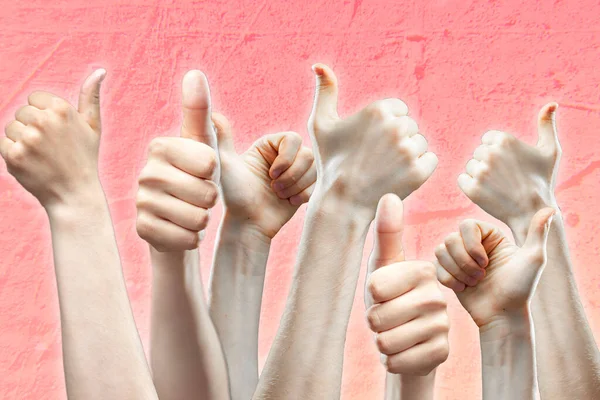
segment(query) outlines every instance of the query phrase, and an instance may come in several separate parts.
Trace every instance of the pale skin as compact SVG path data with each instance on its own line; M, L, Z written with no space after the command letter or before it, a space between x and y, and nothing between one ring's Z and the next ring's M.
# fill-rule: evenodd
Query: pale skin
M180 137L161 137L153 140L149 148L148 160L139 177L137 230L139 235L149 243L153 274L150 359L155 387L161 400L197 399L230 399L226 365L218 336L209 314L199 273L199 245L201 233L209 222L209 211L217 202L219 167L215 135L211 119L210 95L206 78L202 72L194 70L185 75L182 85L182 101L183 121Z
M384 194L391 192L403 198L422 185L437 167L437 156L427 151L426 139L419 134L416 122L407 116L408 110L405 104L397 99L388 99L376 102L350 117L341 120L337 113L337 81L332 71L326 66L319 64L313 67L317 77L317 88L315 102L309 125L318 177L308 208L291 289L280 327L261 376L254 399L307 398L339 398L346 331L359 273L361 255L368 228L374 217L378 201Z
M475 150L473 158L467 165L466 172L459 177L459 185L465 194L485 211L507 224L511 229L518 244L525 243L527 227L535 213L545 207L554 207L557 211L550 228L548 242L548 261L531 304L532 317L535 322L535 336L539 390L542 398L546 400L570 398L600 398L600 355L583 309L575 281L572 262L569 255L562 214L558 208L555 195L556 179L561 153L555 122L556 103L550 103L540 111L538 121L538 143L534 146L528 145L503 132L491 131L483 136L481 146ZM473 274L479 269L475 259L466 261L454 277L463 284L471 285L475 282L466 278L478 280Z
M515 246L495 225L475 220L466 220L461 223L459 232L452 233L436 250L438 278L442 284L455 290L459 300L479 328L482 363L483 399L537 399L538 395L534 349L533 322L530 313L530 302L546 261L546 245L551 219L555 211L553 208L543 208L533 218L523 247ZM467 286L455 278L453 273L465 253L481 261L486 275L473 286Z
M385 400L432 399L435 379L435 368L447 359L449 351L448 338L449 322L446 310L447 304L441 290L436 274L436 269L432 263L423 261L406 261L402 244L403 225L403 209L401 200L396 195L388 194L381 199L377 211L374 224L374 247L370 257L365 297L366 309L366 319L373 334L374 341L380 353L381 360L387 371Z
M50 224L60 307L63 355L67 395L69 399L158 399L149 370L129 303L108 207L98 176L98 156L101 134L100 111L100 86L106 72L99 69L87 78L81 89L78 108L71 106L66 100L46 92L35 92L28 97L28 104L18 110L13 121L6 126L6 137L0 138L0 151L9 171L23 187L37 198L47 213Z
M226 118L219 114L213 114L213 121L217 131L217 138L221 168L221 189L224 212L218 235L209 287L209 310L222 344L229 372L232 399L246 400L252 398L258 382L258 335L262 293L271 240L295 213L300 205L308 201L316 180L316 170L312 150L303 146L301 137L293 131L266 135L257 140L245 153L239 154L235 151L231 127Z

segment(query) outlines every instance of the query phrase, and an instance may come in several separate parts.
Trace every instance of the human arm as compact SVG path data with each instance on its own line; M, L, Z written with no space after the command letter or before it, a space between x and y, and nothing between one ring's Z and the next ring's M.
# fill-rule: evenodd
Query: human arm
M100 85L105 75L105 70L97 70L83 83L77 110L61 98L46 92L35 92L28 97L28 104L16 112L16 119L6 127L6 138L0 139L0 150L9 170L22 185L38 199L46 211L50 224L60 309L63 355L67 394L69 399L157 399L129 302L108 207L98 176L98 154L101 130L100 123Z
M406 116L408 110L405 104L396 98L377 101L351 117L340 119L337 115L337 81L331 69L318 64L314 68L318 79L316 99L309 125L319 177L308 207L291 288L281 324L261 376L254 399L291 398L338 398L340 393L343 353L347 326L357 282L362 250L369 225L373 219L378 201L387 191L405 197L418 188L433 173L438 161L433 153L427 152L427 141L419 133L415 121Z
M464 193L488 213L506 223L512 230L517 243L523 243L527 227L536 212L545 207L552 207L558 210L551 225L548 241L548 261L531 304L532 317L535 322L536 356L541 397L545 399L561 399L569 397L584 398L600 397L600 355L591 330L587 321L577 288L565 233L563 216L559 209L555 195L556 180L561 154L555 123L556 103L547 104L540 112L538 119L538 142L536 146L530 146L503 132L493 131L486 133L482 139L483 144L475 151L473 158L467 165L467 171L459 177L459 184Z
M198 398L209 399L229 399L229 392L227 373L219 339L208 313L199 272L199 245L201 233L209 222L209 210L217 201L218 158L216 153L214 133L210 119L210 97L206 77L199 71L190 71L184 77L182 87L183 124L180 137L158 137L150 143L147 163L140 174L137 198L137 229L139 236L149 243L153 274L150 359L155 385L161 400Z

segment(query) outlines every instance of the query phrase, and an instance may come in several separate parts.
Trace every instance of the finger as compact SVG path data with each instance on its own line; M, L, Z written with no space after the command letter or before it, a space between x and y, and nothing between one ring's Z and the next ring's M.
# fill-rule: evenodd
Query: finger
M469 286L475 286L478 280L471 276L461 268L450 254L445 242L436 247L435 251L435 255L440 266L448 272L453 278L462 283Z
M458 266L463 271L469 276L477 280L481 279L485 276L485 272L469 254L466 249L465 245L460 233L455 232L446 237L445 244L448 252Z
M219 150L219 154L223 155L231 153L236 153L233 138L231 125L225 116L221 114L217 113L212 113L212 122L214 125L216 133L218 150Z
M441 284L449 288L455 292L461 292L466 289L466 285L452 276L447 270L443 268L437 260L433 263L436 267L438 280Z
M544 253L546 246L547 238L551 222L556 210L550 207L546 207L535 214L531 221L523 248L527 248L535 252L536 251Z
M28 96L28 104L38 109L43 110L48 109L52 107L71 108L70 104L65 100L57 96L47 92L40 91L36 91Z
M448 347L447 338L445 337L428 341L416 345L400 353L392 355L382 355L381 360L389 372L397 374L423 375L427 375L435 368L446 360L448 355Z
M211 103L209 87L206 76L200 70L193 70L186 73L183 79L182 86L182 100L183 122L181 132L181 137L188 138L208 145L216 150L216 139L211 120Z
M394 98L383 99L382 103L391 113L394 117L403 117L408 115L409 111L408 107L401 99ZM418 133L418 125L416 130ZM415 121L411 119L413 123Z
M101 130L100 95L101 85L106 75L106 70L102 69L98 69L89 76L87 78L81 87L79 96L78 109L79 113L83 116L92 129L99 134Z
M436 336L447 332L447 327L442 325L434 318L424 316L412 320L404 324L395 327L389 330L375 334L375 341L378 349L382 354L389 355L400 353L418 344L429 340Z
M495 130L493 130L486 132L482 137L482 143L488 145L498 144L508 136L510 136L510 135L504 132Z
M314 160L311 150L305 147L302 147L288 168L276 179L272 182L272 186L275 191L278 192L295 185L306 172L310 169L313 164ZM278 163L278 168L284 169L287 164L287 161L282 161ZM279 155L275 161L277 161L280 157Z
M482 232L476 220L469 219L461 222L459 226L460 235L462 238L463 243L466 250L473 260L475 260L481 268L485 268L489 262L486 250L482 243L483 239Z
M560 146L556 126L555 117L558 104L553 102L544 106L539 113L538 118L538 140L537 147L547 149L550 151L556 151Z
M39 125L40 115L42 111L30 105L27 105L20 108L15 114L15 120L25 125Z
M174 224L171 222L157 217L149 213L139 213L137 219L137 230L140 237L148 242L159 251L163 250L176 251L191 250L199 246L200 238L198 233L186 229Z
M277 156L270 167L269 174L272 179L277 179L279 183L283 183L285 188L293 184L293 177L300 178L299 173L304 173L310 167L310 163L305 165L308 159L305 157L299 160L301 165L295 165L293 171L284 178L280 177L294 164L298 154L301 149L308 149L302 147L302 140L300 136L292 131L273 135L269 135L265 138L268 143L277 150ZM302 171L297 169L307 167ZM312 152L309 153L312 157Z
M487 169L487 167L483 162L473 159L472 159L467 162L465 169L466 173L472 177L476 179L477 179L483 175Z
M366 312L367 321L370 329L374 332L383 332L407 323L412 320L420 316L438 310L446 309L446 303L440 295L440 302L431 301L430 303L423 302L423 291L416 288L392 300L372 305Z
M195 177L205 179L212 179L218 166L218 161L213 150L204 144L188 139L173 137L161 137L153 140L149 147L149 154L154 157L163 159L175 167Z
M140 188L137 195L136 201L137 207L156 216L169 221L181 227L191 231L197 232L206 228L209 218L209 213L207 209L195 206L159 191Z
M312 68L316 75L317 84L315 98L311 115L311 121L318 124L326 124L338 118L337 107L338 87L337 78L331 69L327 66L323 64L315 64Z
M7 137L0 137L0 154L4 160L7 160L8 156L8 154L14 144L15 144L14 141Z
M436 154L432 152L426 152L416 160L417 166L422 173L422 175L428 178L433 174L436 169L438 165L438 158Z
M428 147L428 143L426 139L423 135L419 134L414 135L410 139L414 142L416 151L419 157L423 155L427 152Z
M144 184L157 190L163 190L167 193L183 201L202 208L210 208L214 206L217 198L218 188L214 182L207 180L197 178L174 167L161 164L157 164L148 172L143 171L139 179L140 184Z
M480 161L485 162L489 159L489 149L490 149L488 145L481 145L474 151L473 155L473 159Z
M404 251L402 243L402 238L404 225L403 210L403 204L399 197L393 194L386 194L380 200L377 208L374 225L374 247L369 261L370 271L373 271L381 267L398 262L404 261Z
M280 191L276 192L278 197L282 199L289 198L301 192L316 182L317 176L317 172L315 162L313 161L308 170L292 185Z
M291 197L287 200L291 203L290 204L295 206L299 206L309 201L309 200L311 196L314 191L315 186L315 182L312 185L305 189L301 192Z
M476 197L477 191L477 182L473 177L465 173L461 173L458 178L458 186L463 192L468 197L474 202Z
M414 273L414 268L427 268L431 267L431 263L423 262L412 261L408 262L399 262L389 265L384 268L380 268L372 272L369 276L366 283L367 288L367 292L372 298L374 303L382 303L394 299L403 295L416 287L422 280L422 274ZM407 263L410 263L409 273L405 273L407 270Z
M6 136L14 142L16 142L20 140L24 131L27 127L28 126L24 125L22 122L16 120L12 120L5 128L5 132Z

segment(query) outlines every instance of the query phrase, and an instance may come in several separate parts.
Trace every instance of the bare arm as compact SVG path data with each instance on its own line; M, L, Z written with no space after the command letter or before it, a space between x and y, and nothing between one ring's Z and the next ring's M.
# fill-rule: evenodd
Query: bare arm
M229 399L228 377L219 339L208 313L199 272L199 254L197 248L200 241L200 234L208 225L209 211L217 201L218 158L215 149L215 136L210 120L210 97L206 77L199 71L189 71L183 79L183 123L180 137L158 137L150 143L148 160L139 177L137 230L139 235L149 243L153 269L151 340L151 363L155 385L161 400L197 399Z
M108 207L99 181L97 160L101 134L99 97L101 83L106 72L98 69L83 84L77 110L62 98L46 92L35 92L29 96L27 105L17 111L16 118L6 128L6 138L0 138L0 150L10 171L21 184L39 200L46 210L50 224L61 316L63 356L68 399L157 399L129 302Z
M572 264L569 255L562 216L559 212L554 219L550 230L548 246L548 261L531 305L532 316L535 324L536 350L540 391L542 398L547 400L570 398L600 398L600 355L581 303L573 274ZM459 184L466 195L487 212L507 224L512 230L517 243L522 243L528 225L536 212L545 207L558 208L555 196L556 177L562 153L555 124L556 103L550 103L540 111L538 121L538 142L536 146L530 146L503 132L495 131L487 132L482 139L482 144L474 153L474 157L467 165L467 172L459 177Z
M385 400L425 400L434 398L436 369L425 376L406 375L386 373Z

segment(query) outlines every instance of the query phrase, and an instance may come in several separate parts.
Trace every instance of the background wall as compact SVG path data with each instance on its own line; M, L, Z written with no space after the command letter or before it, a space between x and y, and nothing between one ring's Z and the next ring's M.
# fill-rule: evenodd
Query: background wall
M433 178L405 203L408 225L405 242L410 257L433 259L433 247L465 217L488 218L459 191L455 181L486 129L503 129L533 143L536 136L536 114L549 99L559 101L558 124L564 152L558 188L559 201L566 216L568 235L584 304L595 334L600 335L599 201L600 178L600 67L600 2L595 0L513 1L480 0L394 1L373 0L317 1L163 1L157 0L53 1L34 0L23 2L0 0L0 118L4 124L34 89L48 89L75 101L81 80L96 67L103 66L110 72L103 86L104 133L101 152L101 175L110 204L136 321L147 346L149 322L149 270L147 246L136 236L134 199L137 175L145 161L147 143L156 136L175 132L180 122L179 99L181 78L187 69L201 68L209 77L216 110L225 113L234 123L239 151L244 150L261 134L294 129L308 141L306 126L313 95L314 80L310 66L317 61L330 64L340 80L340 115L347 115L377 98L394 96L405 100L441 162ZM0 399L64 399L58 308L47 219L36 200L19 187L0 160ZM436 390L442 399L480 399L480 364L476 329L450 292L452 324L451 357L440 369ZM382 399L383 372L363 319L362 271L347 341L342 397L349 399ZM284 306L304 210L276 238L270 260L262 315L261 358L264 362ZM203 277L206 282L219 213L215 213L203 248Z

